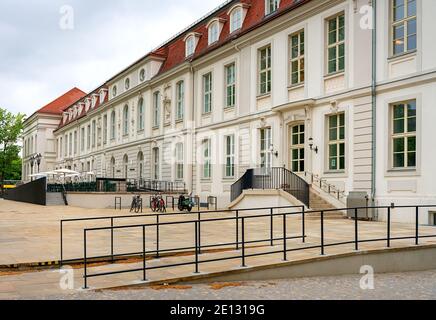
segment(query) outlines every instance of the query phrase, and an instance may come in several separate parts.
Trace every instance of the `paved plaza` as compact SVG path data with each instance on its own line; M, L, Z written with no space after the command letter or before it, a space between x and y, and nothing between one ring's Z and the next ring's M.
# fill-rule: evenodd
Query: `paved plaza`
M0 205L0 213L2 220L0 225L1 265L50 261L56 261L60 259L59 240L59 220L73 218L116 216L128 214L128 210L118 211L107 209L92 210L69 207L44 207L1 200ZM83 269L79 266L75 266L71 273L62 273L57 269L27 272L6 270L0 273L0 299L81 294ZM201 245L223 245L218 247L218 251L205 251L200 257L201 261L219 258L236 258L217 262L200 264L200 270L203 274L228 270L239 269L241 265L240 250L223 244L236 241L236 225L234 219L216 222L202 222L201 233ZM83 228L109 226L110 222L106 220L96 221L76 222L65 224L64 237L64 259L83 258ZM160 249L182 248L194 246L194 223L160 226ZM354 240L354 221L346 219L326 219L325 224L325 244ZM142 228L126 229L114 231L114 254L142 251ZM141 283L141 271L88 279L91 289L106 288L130 284ZM173 268L155 269L147 271L147 278L151 281L161 281L193 276L194 265L185 265ZM87 256L106 255L110 253L110 231L105 230L89 233ZM270 238L270 217L246 219L246 241ZM320 219L313 218L306 221L306 244L302 243L301 239L292 239L287 242L288 249L320 244ZM386 223L359 221L359 234L360 240L386 237ZM96 264L89 267L88 274L111 271L141 268L142 261L119 261L113 264ZM148 267L193 261L193 255L189 253L172 255L158 259L152 258L146 262ZM282 263L282 253L273 254L247 258L247 264L252 267ZM269 251L279 251L283 248L281 240L276 240L273 247L267 242L250 245L247 249L248 254ZM302 251L288 252L288 261L295 261L320 257L319 247ZM392 223L391 230L393 237L414 236L414 226L406 224ZM301 216L287 218L287 237L301 236ZM154 216L115 220L115 225L125 225L151 223L157 221ZM146 227L146 250L150 251L156 248L156 227ZM353 252L354 244L344 245L326 248L326 253L330 255ZM160 216L160 222L184 221L195 221L196 215L180 215L173 216ZM360 244L360 250L382 249L386 246L386 242L369 242ZM283 236L282 216L277 216L274 220L274 237L279 238ZM413 239L392 241L393 248L406 247L415 244ZM436 234L435 227L420 226L420 234ZM203 220L215 217L231 217L230 213L204 214ZM421 239L421 244L436 244L436 238ZM62 284L68 275L72 277L65 286L72 285L65 291Z

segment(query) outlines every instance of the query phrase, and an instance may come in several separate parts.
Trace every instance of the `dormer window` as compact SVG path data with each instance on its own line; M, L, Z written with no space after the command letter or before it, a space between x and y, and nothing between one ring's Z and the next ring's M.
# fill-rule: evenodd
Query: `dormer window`
M230 20L230 33L232 33L242 27L242 10L241 8L237 8L231 13Z
M210 45L218 41L219 35L219 27L218 22L214 22L209 26L208 33L208 44Z
M103 88L103 90L100 90L99 98L100 100L100 104L103 104L105 100L106 96L106 92Z
M230 18L230 33L232 33L242 28L244 20L250 5L243 3L237 3L229 9L228 14Z
M277 11L279 7L280 1L281 0L265 0L265 15L268 15L273 13Z
M208 30L208 45L211 45L217 42L218 42L225 20L220 18L214 18L205 26Z
M185 43L185 56L188 57L192 56L195 52L196 47L200 38L201 34L193 32L187 34L184 39Z
M131 79L127 78L125 80L125 90L129 90L130 86L130 80Z
M186 39L186 57L188 57L194 54L195 48L195 40L194 36L191 36Z

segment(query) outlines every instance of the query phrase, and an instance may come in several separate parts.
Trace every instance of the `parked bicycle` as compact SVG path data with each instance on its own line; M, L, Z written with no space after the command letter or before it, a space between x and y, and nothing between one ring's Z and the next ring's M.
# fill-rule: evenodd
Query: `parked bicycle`
M156 195L154 195L151 199L150 206L152 211L155 212L166 212L166 207L165 202L162 196L163 195L158 194Z
M139 213L137 212L141 211L142 213L142 200L140 196L141 195L136 195L134 197L133 195L130 211L131 212Z

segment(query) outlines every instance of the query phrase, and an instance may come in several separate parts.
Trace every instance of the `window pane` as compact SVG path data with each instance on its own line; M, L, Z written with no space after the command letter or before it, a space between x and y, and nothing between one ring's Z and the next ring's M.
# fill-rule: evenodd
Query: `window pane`
M409 118L407 121L408 123L408 127L407 132L416 132L416 119L414 116L413 118Z
M404 17L404 0L394 0L394 21L398 21L403 19Z
M403 153L405 149L405 145L404 144L405 140L402 138L397 138L393 140L393 149L394 153Z
M404 105L395 105L394 108L394 119L400 119L404 118L405 114Z
M408 148L407 148L409 152L412 151L416 151L416 137L409 137L407 140Z
M416 11L417 13L416 6L416 1L414 0L409 0L408 3L408 7L407 11L408 13L408 17L415 16L416 16Z
M403 133L404 133L405 129L404 131L404 123L403 119L398 119L400 120L394 120L394 131L393 129L394 134Z
M409 152L408 155L407 166L410 167L416 167L416 152Z
M330 157L336 157L337 155L337 150L338 152L337 148L338 149L336 144L332 144L334 145L330 145L329 148L329 153Z
M417 36L415 35L413 35L408 37L407 49L408 51L415 50L417 47Z
M404 154L402 153L398 154L394 154L393 162L394 160L393 166L396 168L400 168L404 167Z

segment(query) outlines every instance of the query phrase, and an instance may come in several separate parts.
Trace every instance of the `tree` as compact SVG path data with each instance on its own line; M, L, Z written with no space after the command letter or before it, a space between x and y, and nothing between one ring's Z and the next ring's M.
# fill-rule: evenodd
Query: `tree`
M21 148L17 143L22 132L25 115L20 113L15 115L5 109L0 108L0 170L1 192L2 196L4 192L3 184L6 177L13 176L17 166L20 161L19 154Z

